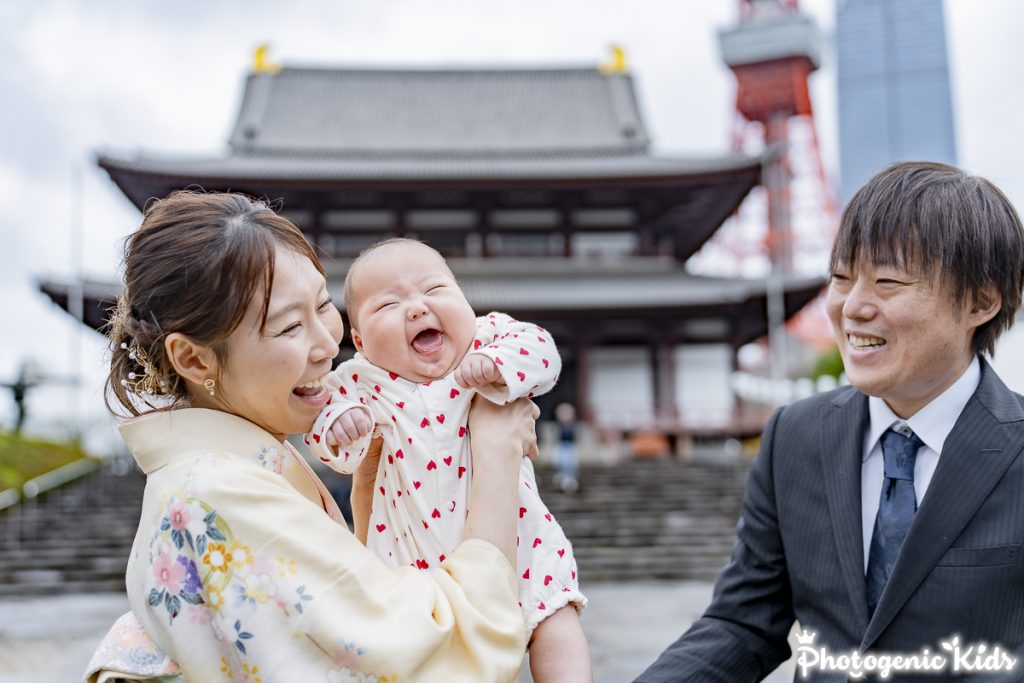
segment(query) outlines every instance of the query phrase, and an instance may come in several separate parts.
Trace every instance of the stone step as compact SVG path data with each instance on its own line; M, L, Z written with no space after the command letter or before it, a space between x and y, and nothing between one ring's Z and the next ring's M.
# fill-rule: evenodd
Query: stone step
M544 498L574 544L579 569L584 581L625 581L647 579L714 579L728 560L748 467L744 465L684 464L667 461L635 461L612 467L588 466L581 469L581 489L574 495L567 495L553 488L551 466L536 465L538 485ZM136 472L120 477L101 472L12 512L0 513L0 597L81 592L124 591L124 574L140 512L144 478ZM22 541L12 542L19 528L26 532Z

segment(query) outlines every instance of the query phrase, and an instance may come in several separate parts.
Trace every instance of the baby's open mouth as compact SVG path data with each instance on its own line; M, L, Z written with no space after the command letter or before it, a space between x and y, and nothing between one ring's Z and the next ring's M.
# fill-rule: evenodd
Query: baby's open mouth
M435 329L427 329L418 333L413 339L411 345L417 353L426 354L433 353L440 349L444 342L445 335L440 331Z

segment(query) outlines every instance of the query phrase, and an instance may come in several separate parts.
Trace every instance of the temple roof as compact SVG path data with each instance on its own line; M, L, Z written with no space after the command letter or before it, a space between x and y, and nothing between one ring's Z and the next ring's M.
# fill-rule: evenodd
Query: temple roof
M738 155L703 158L661 158L638 154L617 154L595 151L588 154L553 151L546 154L504 154L492 156L459 154L439 155L427 154L343 153L247 152L219 157L167 158L148 156L129 160L106 155L99 155L99 164L113 176L122 172L174 177L183 175L218 180L247 179L262 181L346 181L359 182L420 180L424 181L505 180L544 181L600 179L604 180L655 179L677 177L689 180L692 176L760 172L761 159Z
M309 190L323 192L347 188L420 189L447 186L464 190L538 186L548 189L592 187L655 188L700 184L720 188L724 217L760 178L762 158L731 154L706 158L661 157L650 154L650 139L638 109L632 78L627 74L602 74L597 69L381 70L286 68L275 74L250 74L225 155L199 157L99 154L98 162L139 209L150 199L192 184L211 190L234 190L259 195Z
M691 341L726 342L739 346L766 334L765 298L767 281L760 279L730 279L691 275L664 259L638 259L617 263L556 259L504 259L488 261L453 259L449 262L472 307L478 312L498 310L543 324L587 318L599 323L615 319L651 319L666 327L680 322L679 335ZM91 281L84 284L86 324L101 330L120 293L120 283ZM793 315L820 292L824 282L821 278L787 278L784 282L786 317ZM39 288L58 305L67 310L68 293L74 288L67 282L44 281ZM328 265L329 285L335 303L343 310L342 276L347 265L340 262ZM599 326L585 330L598 343L601 336ZM695 320L701 321L701 330L688 329L686 323ZM628 341L619 337L611 341Z
M594 69L474 70L365 70L314 68L285 68L274 74L264 73L249 75L239 116L229 142L234 152L337 154L480 154L497 155L560 151L566 153L646 151L649 139L639 113L629 74L602 74Z

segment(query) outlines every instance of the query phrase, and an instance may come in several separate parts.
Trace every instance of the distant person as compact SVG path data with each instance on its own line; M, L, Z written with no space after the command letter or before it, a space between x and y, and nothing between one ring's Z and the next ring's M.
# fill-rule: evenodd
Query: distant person
M389 239L368 248L350 265L345 284L345 298L357 354L324 379L334 393L306 440L315 456L343 474L360 466L374 432L384 439L383 458L375 479L367 546L392 567L436 568L459 545L464 533L474 467L465 428L469 407L476 394L498 405L548 392L555 384L562 364L551 334L533 324L514 320L501 312L476 317L443 257L435 249L412 239ZM540 498L531 461L524 458L520 474L517 565L519 599L530 636L530 665L535 683L589 683L592 679L589 651L577 612L587 603L581 592L571 544Z
M576 492L579 487L577 439L578 425L575 409L571 403L561 403L555 409L555 415L558 432L558 437L555 454L555 485L564 492L571 494Z
M1024 282L1024 229L1014 207L992 183L944 164L917 162L896 164L872 178L846 206L831 255L827 308L851 385L780 408L768 422L748 483L731 560L720 576L708 611L636 680L650 683L677 681L759 682L791 654L786 640L794 620L834 657L865 653L947 656L946 670L924 673L890 672L892 681L975 680L952 670L954 654L941 645L953 641L977 654L1020 650L1024 642L1024 397L1009 391L985 360L1000 334L1014 323ZM846 673L811 667L808 681L847 680ZM1024 662L1002 675L1024 681Z
M131 614L120 620L98 651L91 668L93 680L108 680L126 671L132 679L176 674L193 683L212 681L508 682L517 680L525 650L526 630L516 596L515 549L518 476L524 454L535 452L535 405L519 400L503 408L486 401L474 403L468 422L475 453L471 498L463 541L430 572L388 567L349 531L327 489L284 437L308 431L330 395L322 387L343 334L342 319L328 296L327 282L316 254L295 226L263 205L240 195L179 192L152 204L125 249L125 287L110 328L113 345L109 387L116 402L135 417L121 424L121 435L147 477L141 517L126 578ZM372 485L380 451L377 444L355 474L357 535L365 538ZM402 272L384 260L378 266L387 272ZM161 407L140 414L143 403Z

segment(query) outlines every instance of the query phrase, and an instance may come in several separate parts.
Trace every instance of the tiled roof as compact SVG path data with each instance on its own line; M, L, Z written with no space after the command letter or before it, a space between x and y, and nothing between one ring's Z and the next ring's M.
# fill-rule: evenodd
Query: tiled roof
M275 74L250 74L227 155L200 157L100 154L98 162L136 206L180 188L195 185L210 190L231 190L273 196L292 190L327 191L357 187L409 189L453 185L466 190L535 185L573 190L583 185L606 184L645 187L718 183L726 194L704 193L721 209L704 212L715 228L760 178L762 158L731 154L710 158L666 158L652 155L629 74L603 74L595 69L376 70L285 68Z
M521 312L580 315L652 315L662 311L675 315L688 313L724 318L747 317L749 310L743 308L765 297L766 281L758 279L731 279L690 275L667 260L649 259L615 263L569 259L450 259L450 264L475 311L501 310L514 314ZM106 314L121 292L121 283L89 281L84 284L87 317L86 322L96 329L106 321ZM792 314L817 293L824 284L823 279L788 277L783 284L787 295L787 315ZM65 310L72 284L52 280L40 282L39 289ZM346 263L328 264L330 288L336 304L343 309L342 283Z
M431 152L453 153L480 152L495 154L547 151L642 151L650 143L636 104L631 76L624 74L602 74L594 69L365 70L313 68L285 68L275 74L253 74L248 77L243 102L230 142L234 151L286 151L302 153Z
M114 177L124 173L189 178L200 184L204 179L226 180L334 182L412 181L517 180L652 179L759 170L761 159L738 155L709 158L660 158L639 154L571 154L482 156L465 154L437 155L344 154L243 153L217 158L172 158L142 157L132 160L103 155L98 163Z

